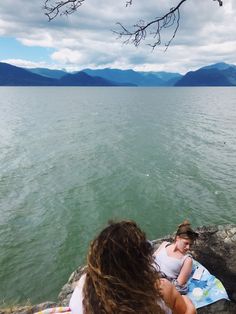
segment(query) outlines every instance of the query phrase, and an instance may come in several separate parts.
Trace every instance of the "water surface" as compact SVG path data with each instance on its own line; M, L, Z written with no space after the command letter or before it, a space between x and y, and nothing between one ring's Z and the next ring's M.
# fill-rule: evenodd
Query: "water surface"
M205 224L236 223L235 207L236 201L236 88L103 88L5 87L0 89L0 270L0 300L7 302L25 302L29 297L32 303L48 300L55 300L58 293L72 271L79 265L84 263L89 242L110 218L121 219L126 218L135 219L146 232L149 238L155 238L173 232L178 224L188 217L195 227Z

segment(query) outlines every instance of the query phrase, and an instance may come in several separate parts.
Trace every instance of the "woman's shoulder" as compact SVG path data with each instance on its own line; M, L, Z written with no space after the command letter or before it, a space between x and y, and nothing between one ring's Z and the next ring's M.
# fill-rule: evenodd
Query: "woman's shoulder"
M171 243L167 241L163 241L157 249L155 250L154 255L156 255L164 248Z
M192 261L193 259L191 254L188 253L184 255L182 259L183 262L192 263Z
M173 286L170 282L170 281L164 278L161 278L160 281L159 285L161 292L161 294L166 295L164 294L169 295L170 295L173 288Z
M83 274L80 278L76 285L69 302L69 306L71 309L72 314L81 313L83 313L83 288L86 276L86 274Z
M173 309L175 301L175 289L172 287L174 287L167 279L161 278L160 281L159 286L161 294L165 303L172 309Z
M160 288L164 302L171 309L173 313L179 314L196 313L195 309L193 305L189 299L189 301L184 299L172 284L166 279L161 279L160 282Z
M185 255L184 256L181 261L182 263L182 268L185 267L185 269L192 269L193 261L192 256L187 254Z
M169 241L163 241L161 245L165 246L170 245L171 245L171 242Z
M171 243L167 241L163 241L160 245L158 249L160 248L161 249L166 247L170 245Z

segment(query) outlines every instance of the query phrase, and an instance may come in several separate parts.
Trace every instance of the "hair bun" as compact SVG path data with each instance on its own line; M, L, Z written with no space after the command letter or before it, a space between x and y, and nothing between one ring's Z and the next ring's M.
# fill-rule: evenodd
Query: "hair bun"
M188 220L184 220L182 224L179 225L176 234L176 236L180 236L184 238L188 238L194 241L198 238L198 233L195 232L191 227L191 225L189 221Z
M182 222L179 226L178 224L178 228L186 226L191 226L191 224L188 220L184 220L183 223Z

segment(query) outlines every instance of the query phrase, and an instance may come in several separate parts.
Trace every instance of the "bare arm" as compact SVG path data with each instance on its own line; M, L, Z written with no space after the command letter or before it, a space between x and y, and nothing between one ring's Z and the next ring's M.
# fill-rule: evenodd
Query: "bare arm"
M161 281L160 286L162 295L165 302L170 308L172 310L173 314L196 314L196 310L192 302L186 297L181 296L179 292L176 289L169 281L165 279L161 279Z
M185 260L178 277L177 280L180 285L182 285L186 284L191 274L192 268L192 259L191 257L187 257Z

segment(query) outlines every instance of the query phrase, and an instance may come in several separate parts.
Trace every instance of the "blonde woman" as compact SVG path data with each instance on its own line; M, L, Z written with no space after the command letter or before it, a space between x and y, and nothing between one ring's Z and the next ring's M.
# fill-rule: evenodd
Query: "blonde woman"
M191 224L187 221L184 221L178 228L173 243L167 242L163 242L160 246L154 253L155 261L161 274L161 276L167 279L173 283L181 294L187 294L187 282L189 278L192 271L192 257L188 253L191 246L197 238L198 234L191 228Z

